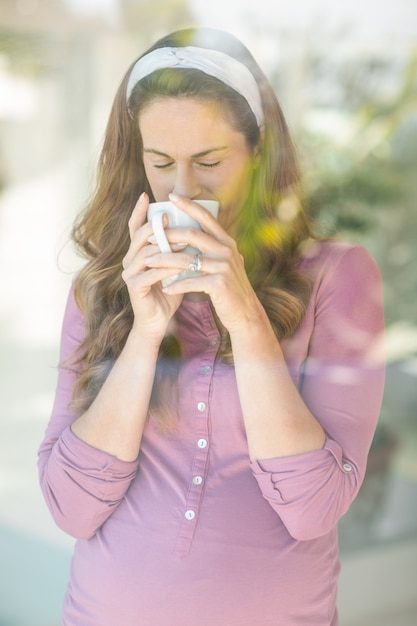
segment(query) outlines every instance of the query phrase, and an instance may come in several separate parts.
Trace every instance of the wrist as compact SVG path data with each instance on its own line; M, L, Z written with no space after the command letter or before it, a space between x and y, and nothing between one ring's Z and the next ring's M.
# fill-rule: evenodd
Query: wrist
M251 330L261 329L265 330L265 327L270 327L270 322L265 310L257 298L255 298L251 304L251 306L246 308L233 322L228 329L231 338L234 336L238 337L251 332Z
M233 354L239 358L240 355L246 359L250 356L251 361L259 359L271 358L275 361L283 358L282 350L278 339L273 329L265 310L259 302L259 307L249 315L242 319L239 325L229 332L232 345Z
M128 335L126 342L126 346L132 347L135 351L140 350L140 352L150 355L154 353L157 355L165 333L158 332L153 329L146 328L142 325L134 323Z

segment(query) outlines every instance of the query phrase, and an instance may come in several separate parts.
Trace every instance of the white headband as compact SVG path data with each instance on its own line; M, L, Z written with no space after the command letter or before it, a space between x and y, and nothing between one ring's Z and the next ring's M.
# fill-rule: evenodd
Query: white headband
M245 98L256 118L259 127L264 124L264 118L260 92L254 77L247 67L232 57L219 51L190 46L177 48L167 47L155 49L137 61L132 70L129 78L126 95L128 101L135 85L142 79L158 69L173 68L196 69L201 71L218 79L236 91Z

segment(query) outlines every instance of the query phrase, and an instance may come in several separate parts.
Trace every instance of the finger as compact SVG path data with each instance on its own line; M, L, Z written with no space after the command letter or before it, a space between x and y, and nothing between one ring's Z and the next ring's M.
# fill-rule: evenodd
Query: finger
M221 240L227 241L230 237L220 225L217 219L211 214L209 210L203 207L199 204L187 198L178 196L175 194L170 194L169 197L170 201L198 222L204 231Z
M146 267L151 268L175 268L180 271L187 269L193 258L193 255L178 252L176 253L168 253L150 254L145 257L144 260Z
M178 274L178 269L161 268L149 269L140 273L134 272L130 267L122 271L122 278L129 288L137 293L148 293L150 289L156 285L159 286L161 282L168 278L172 278Z
M177 274L181 274L186 270L188 275L188 280L193 282L187 282L185 286L188 291L207 291L208 285L202 285L201 280L202 276L217 276L218 283L231 283L235 282L234 277L242 270L226 257L220 258L213 258L200 254L179 253L171 254L167 253L149 256L144 259L147 268L172 270ZM181 282L186 279L182 277ZM237 263L241 264L241 260ZM177 293L181 292L181 288Z
M130 218L128 223L129 231L131 239L136 231L145 223L146 219L146 215L149 204L149 197L144 191L140 196L133 210Z
M220 239L214 235L192 227L183 227L179 228L170 228L165 231L169 243L172 250L175 246L188 245L202 252L205 256L213 258L225 258L229 259L235 255L239 256L236 243L234 239L225 234L224 239ZM149 241L155 242L151 237Z
M125 258L124 265L129 262L130 257L136 255L147 243L156 244L156 239L154 235L151 222L146 221L143 225L138 221L139 226L135 231L134 229L136 225L135 223L137 216L132 214L131 222L129 227L130 229L131 244ZM174 246L177 250L182 249L188 244L174 244ZM167 218L164 217L164 225L167 225ZM138 205L138 211L141 209ZM136 211L136 206L134 211Z
M147 268L145 261L144 262L145 257L150 257L159 253L160 251L158 245L147 245L143 247L138 247L137 250L133 244L129 248L128 252L123 259L122 265L125 270L129 269L131 271L135 273L139 273L146 270Z
M200 275L202 276L180 278L168 284L163 284L162 289L163 293L170 295L175 295L191 293L204 293L211 296L213 289L213 283L214 279L213 276L205 275Z
M145 224L134 232L131 237L131 242L125 256L122 261L123 268L127 268L133 261L141 251L149 246L149 233L153 231L150 230L150 225ZM155 253L160 249L154 244ZM148 254L153 254L150 250Z

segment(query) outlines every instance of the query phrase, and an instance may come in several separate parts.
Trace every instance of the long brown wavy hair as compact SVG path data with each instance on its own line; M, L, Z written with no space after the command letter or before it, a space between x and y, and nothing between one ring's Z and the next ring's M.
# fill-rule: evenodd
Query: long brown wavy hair
M179 69L158 70L139 82L126 103L126 88L132 65L121 82L111 110L97 172L96 188L87 206L75 222L72 233L73 240L81 253L88 261L74 280L75 298L86 319L86 338L77 355L79 374L74 390L74 405L83 410L91 404L114 361L120 353L132 325L133 315L127 288L121 276L123 258L129 247L128 221L139 195L145 190L153 201L152 192L145 175L142 157L142 143L137 120L141 110L155 98L166 97L191 98L195 100L220 104L236 130L244 135L249 147L261 146L258 166L254 169L249 195L238 217L237 245L245 260L245 267L252 285L270 320L279 340L292 335L303 318L308 302L310 290L307 280L296 270L301 244L311 236L309 224L300 202L300 176L295 152L283 114L272 87L251 54L241 42L229 34L213 29L187 29L172 34L160 40L146 52L165 46L179 47L189 45L219 50L235 58L248 67L257 81L262 100L265 119L262 141L254 115L243 97L220 81L197 70ZM165 363L180 355L180 349L174 337L167 336L161 346L160 361ZM233 363L230 342L222 357L228 362ZM153 403L157 402L157 393L153 393Z

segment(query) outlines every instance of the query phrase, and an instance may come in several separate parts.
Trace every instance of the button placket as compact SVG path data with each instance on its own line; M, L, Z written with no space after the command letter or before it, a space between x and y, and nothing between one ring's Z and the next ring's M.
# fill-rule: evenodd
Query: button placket
M195 410L193 423L195 428L195 450L192 462L190 467L189 484L183 515L183 522L176 546L176 553L182 556L186 554L190 549L195 529L198 523L198 515L202 499L204 494L205 480L207 474L210 446L210 432L208 403L213 379L215 361L220 341L219 337L209 340L207 348L196 367L197 378L195 382Z

